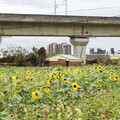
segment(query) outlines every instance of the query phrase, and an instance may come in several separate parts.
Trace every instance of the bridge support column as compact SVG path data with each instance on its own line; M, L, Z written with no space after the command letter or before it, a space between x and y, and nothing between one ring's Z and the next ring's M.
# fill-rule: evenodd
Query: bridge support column
M71 38L70 41L74 48L74 56L78 57L79 58L83 61L84 64L86 64L86 45L88 44L89 40L89 38Z
M0 36L0 46L2 43L2 36Z

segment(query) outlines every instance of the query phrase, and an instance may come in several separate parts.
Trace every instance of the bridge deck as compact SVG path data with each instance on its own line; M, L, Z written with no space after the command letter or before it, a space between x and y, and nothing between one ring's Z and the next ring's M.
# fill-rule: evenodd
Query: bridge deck
M63 24L69 23L84 24L82 23L87 24L120 24L120 17L103 17L87 16L72 16L56 15L43 15L27 14L8 14L0 13L0 22L24 22L39 23L65 23Z

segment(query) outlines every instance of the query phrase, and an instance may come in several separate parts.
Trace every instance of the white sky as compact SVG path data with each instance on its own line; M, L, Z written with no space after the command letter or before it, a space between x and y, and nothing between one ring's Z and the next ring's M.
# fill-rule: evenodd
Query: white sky
M68 6L68 15L87 16L119 16L120 18L120 0L67 0ZM54 0L0 0L0 13L13 13L32 14L54 14ZM0 45L0 48L6 48L11 45L14 46L22 46L22 47L30 50L34 46L38 48L42 47L43 46L46 48L49 43L55 42L60 43L65 42L69 43L69 38L59 37L16 37L6 38L6 36L3 40L2 45ZM115 48L115 50L120 50L120 38L115 38L111 37L101 38L90 38L90 40L87 46L87 54L89 50L91 47L97 48L97 47L108 50L111 48ZM58 4L57 13L62 15L65 14L65 6L63 0L56 0L57 4Z

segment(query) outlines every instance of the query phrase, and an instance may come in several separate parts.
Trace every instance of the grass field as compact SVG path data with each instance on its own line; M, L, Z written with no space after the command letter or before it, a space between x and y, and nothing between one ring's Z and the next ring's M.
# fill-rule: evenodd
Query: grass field
M94 66L67 67L63 67L59 66L55 67L46 67L42 68L36 67L0 67L0 120L120 120L120 66L104 66L92 65Z

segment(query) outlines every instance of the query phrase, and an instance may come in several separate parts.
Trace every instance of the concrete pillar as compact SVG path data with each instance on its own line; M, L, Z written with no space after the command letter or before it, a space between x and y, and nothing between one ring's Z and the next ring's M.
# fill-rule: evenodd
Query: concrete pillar
M82 61L83 59L83 63L86 64L86 45L88 44L89 40L89 38L71 38L70 41L74 48L74 56L75 56L81 59Z
M0 36L0 46L2 43L2 36Z

